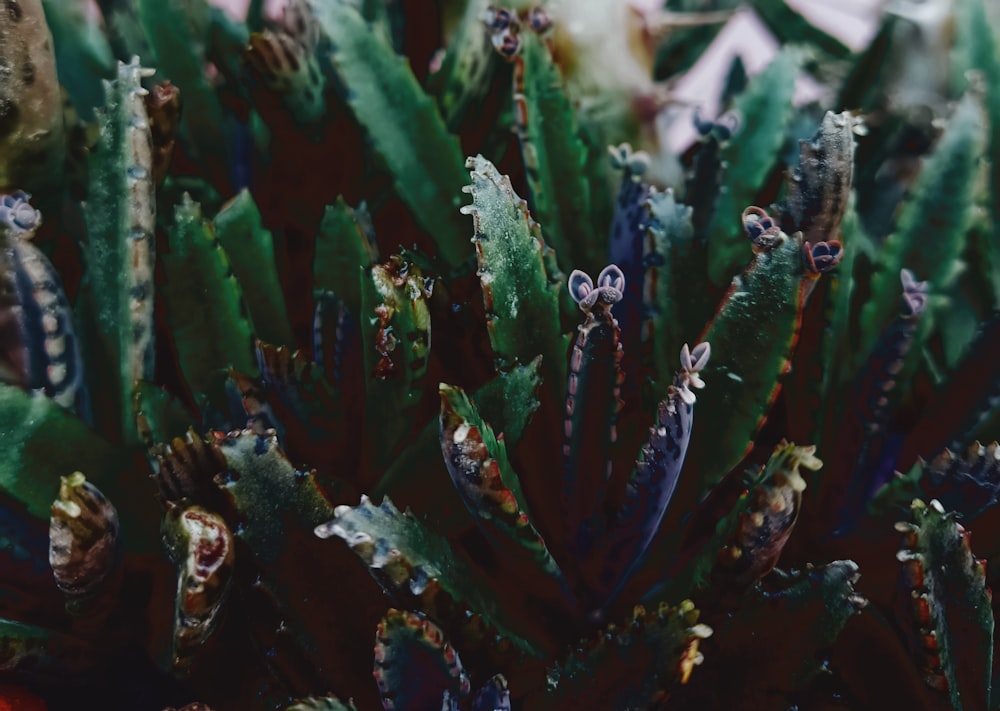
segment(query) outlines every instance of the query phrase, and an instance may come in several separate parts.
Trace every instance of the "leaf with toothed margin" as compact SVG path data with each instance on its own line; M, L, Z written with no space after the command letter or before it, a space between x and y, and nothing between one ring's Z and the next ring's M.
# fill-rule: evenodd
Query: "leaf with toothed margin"
M970 534L936 500L927 505L918 498L911 506L912 522L897 523L897 528L904 536L897 558L902 564L901 578L906 593L901 617L911 640L912 651L928 685L949 693L952 706L957 710L990 708L994 620L992 612L992 594L986 584L985 561L975 559L970 546Z
M427 372L431 342L431 324L428 303L433 287L433 280L424 276L419 268L402 256L393 256L386 263L376 265L364 274L362 284L361 340L364 366L366 406L365 410L366 438L365 446L376 470L382 471L390 461L399 442L414 427L411 414L423 395L423 380Z
M959 102L933 152L924 165L912 191L913 196L903 207L895 229L879 250L877 268L871 282L871 297L861 309L861 338L853 364L856 371L861 365L861 358L870 352L885 324L890 320L898 302L898 274L903 267L912 270L917 278L928 281L932 292L943 293L955 276L955 265L959 261L971 215L972 197L983 147L983 119L979 96L970 91Z
M580 561L594 560L594 552L604 539L607 525L604 507L612 471L612 455L617 436L618 415L623 406L620 393L624 375L621 369L623 351L620 342L620 329L610 310L623 296L624 278L615 265L609 265L598 276L598 286L594 287L589 276L576 270L569 277L569 291L586 315L571 352L564 419L560 497L565 544ZM588 601L595 606L602 601Z
M274 344L290 346L295 344L276 267L272 234L263 226L261 215L249 191L243 190L234 198L225 204L213 220L215 233L230 260L233 271L237 279L245 288L243 293L258 337Z
M443 491L438 489L437 482L446 480L446 469L440 454L440 429L438 420L432 420L425 427L415 441L397 456L371 492L374 497L382 497L388 492L434 524L435 529L443 533L455 532L467 524L468 518L454 487L444 487ZM539 405L536 395L540 380L538 372L541 360L540 356L526 366L518 366L507 372L501 372L472 394L483 419L495 425L498 431L503 433L505 446L512 449L520 439L525 427Z
M698 644L713 633L708 626L698 623L699 612L691 601L685 600L675 607L661 605L658 609L648 611L641 607L636 607L631 618L620 626L611 624L598 632L594 640L582 640L568 656L548 672L548 686L545 692L529 697L525 703L525 711L567 710L583 708L620 709L647 708L663 701L673 689L687 682L695 665L702 663Z
M508 460L504 442L495 436L491 427L485 423L473 404L461 389L442 384L440 388L441 404L440 431L441 450L451 478L463 501L492 546L499 559L498 566L515 570L519 579L540 597L546 597L563 606L573 607L574 601L567 582L540 535L531 522L520 483Z
M626 582L630 574L641 561L660 525L675 488L685 457L692 429L695 398L690 388L705 386L698 375L708 361L711 347L707 343L696 346L693 353L684 347L681 354L682 367L668 391L667 397L659 403L656 420L640 453L625 489L624 499L615 515L605 546L604 562L598 589L611 592L613 598Z
M242 290L231 270L228 256L215 236L210 224L202 218L201 209L186 193L182 203L176 206L174 224L169 231L170 251L162 256L164 271L163 293L167 320L172 330L181 371L193 398L211 390L212 373L231 367L252 377L258 373L253 353L252 327L243 299Z
M515 60L515 75L514 108L531 197L532 211L543 227L547 241L555 250L562 263L582 266L588 269L598 269L605 258L594 249L598 242L591 219L590 183L585 172L587 149L578 133L575 111L564 89L562 76L545 43L535 32L520 33L521 53Z
M500 596L483 571L473 566L453 548L448 539L429 529L410 512L401 513L387 496L379 506L363 496L358 507L338 506L333 518L315 529L320 538L338 537L345 541L369 568L370 573L391 598L399 598L419 604L421 596L430 585L437 585L457 603L477 612L519 649L531 656L538 656L540 650L551 649L551 643L540 637L529 621L523 618L513 597L508 595Z
M780 378L785 372L798 335L804 295L801 247L795 239L784 238L773 249L758 254L742 275L736 279L714 318L700 339L711 343L713 357L704 372L704 378L713 384L699 398L699 421L712 423L712 427L698 428L693 433L684 470L689 476L681 476L681 490L692 488L701 495L726 475L746 453L780 388ZM690 505L689 492L681 505Z
M219 508L237 539L245 544L245 549L238 544L241 569L256 573L255 584L243 586L241 599L273 610L285 624L283 635L288 635L273 663L280 666L291 663L308 664L321 676L324 687L362 673L364 660L350 658L331 669L324 660L343 657L344 648L355 648L359 635L369 636L373 609L383 604L361 566L351 566L348 551L330 551L330 545L314 536L315 527L334 516L334 507L314 473L297 469L279 447L272 431L259 436L250 429L227 434L213 433L214 440L209 446L225 459L225 468L215 481L225 500ZM273 638L275 632L268 614L250 621L250 633L259 640ZM353 610L345 620L344 609Z
M962 450L946 449L931 459L917 461L906 474L899 473L880 491L870 504L869 510L876 515L909 507L913 499L938 500L947 511L953 511L965 521L973 521L1000 501L1000 444L994 442L985 446L977 442Z
M491 44L488 33L483 23L482 15L489 5L488 0L472 0L466 4L462 17L455 31L449 40L439 69L429 77L428 82L431 92L437 95L439 105L450 130L456 130L470 106L482 97L491 84L499 59Z
M384 709L430 709L457 710L457 699L469 695L471 683L457 652L448 641L440 628L418 613L390 609L378 626L375 641L373 676L381 694Z
M434 236L441 258L454 268L469 256L464 219L457 212L462 187L466 182L459 141L449 133L432 100L423 91L407 63L376 33L372 32L362 15L348 0L312 1L316 18L332 44L330 58L347 90L348 102L357 119L364 127L395 179L396 190L426 232Z
M142 68L137 59L127 65L119 63L116 81L106 84L106 105L99 113L100 137L98 147L90 155L90 187L85 209L88 237L83 249L85 265L85 298L81 300L88 337L84 342L92 362L107 364L91 372L90 392L102 394L94 400L96 422L112 437L136 441L132 394L135 380L153 380L155 355L153 314L155 246L154 237L156 206L152 176L151 136L144 98L147 93L140 82L153 71Z
M314 271L314 289L332 291L343 301L352 317L359 318L361 314L362 270L369 268L378 261L378 251L367 209L363 207L351 208L340 195L333 204L326 206L315 244Z
M853 561L840 560L821 567L810 567L799 573L772 576L768 589L754 588L744 596L732 614L717 617L712 619L713 635L702 646L705 660L687 685L676 690L670 700L680 708L787 708L825 667L823 657L834 644L847 622L864 608L868 601L854 591L854 582L859 578L858 567Z
M150 58L161 76L179 87L184 103L182 126L215 188L223 193L230 193L230 177L225 169L230 163L231 146L223 131L226 123L218 96L207 80L205 71L207 34L210 20L209 6L205 0L137 0L137 16L153 53Z
M464 190L472 196L473 204L462 208L463 214L472 215L476 249L487 317L487 327L499 369L508 369L516 363L528 363L541 352L544 369L562 382L565 377L565 356L567 341L562 335L559 320L558 287L552 283L544 265L543 254L546 249L537 223L533 220L525 202L514 191L508 177L500 174L492 163L480 155L466 161L472 181Z
M792 115L792 96L800 62L795 49L789 48L781 51L762 73L751 80L747 90L736 99L734 110L745 119L741 131L733 137L721 151L721 158L728 163L723 183L726 188L721 194L711 225L707 231L709 235L709 277L714 284L722 286L739 270L749 251L743 231L740 215L747 205L753 204L785 140L786 127Z

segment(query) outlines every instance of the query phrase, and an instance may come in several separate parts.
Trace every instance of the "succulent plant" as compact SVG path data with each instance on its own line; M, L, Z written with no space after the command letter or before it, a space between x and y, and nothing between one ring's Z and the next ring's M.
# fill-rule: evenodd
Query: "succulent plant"
M495 6L476 0L423 4L336 0L290 0L279 19L253 1L241 19L199 0L49 0L0 0L0 22L0 707L163 709L421 709L992 708L1000 471L1000 56L983 0L928 0L955 28L951 44L903 3L886 13L870 46L855 54L780 1L671 3L648 15L601 3ZM782 45L766 69L749 77L735 62L713 118L695 112L695 141L679 155L653 128L671 105L670 82L692 67L740 13L754 13ZM791 99L800 75L823 87L823 99L799 106ZM951 74L912 72L920 47ZM579 42L597 32L610 36L600 54Z

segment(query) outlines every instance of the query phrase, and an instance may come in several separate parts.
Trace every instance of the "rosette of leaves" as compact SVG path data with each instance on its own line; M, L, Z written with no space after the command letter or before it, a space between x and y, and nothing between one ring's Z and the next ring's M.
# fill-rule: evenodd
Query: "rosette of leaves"
M742 120L699 118L700 141L678 160L688 172L675 186L651 185L644 152L602 144L616 122L595 123L566 88L562 32L541 7L491 8L470 1L453 33L437 9L340 0L292 1L280 21L265 20L256 2L244 22L197 2L100 2L103 23L71 4L17 0L0 17L0 107L0 434L0 673L60 709L86 700L180 708L198 698L217 708L636 708L839 706L980 707L991 699L992 617L988 595L995 541L996 337L996 183L982 159L997 167L996 41L979 0L956 2L954 45L919 44L952 53L955 78L917 93L898 60L916 47L920 19L891 14L868 50L854 58L779 2L754 5L783 39L808 43L826 59L820 79L841 95L831 114L788 101L796 73L821 67L788 50L721 102ZM904 587L890 567L899 543L893 528L917 497L943 503L913 510L903 549ZM694 60L703 41L684 29L665 42L666 57ZM955 516L987 533L964 538ZM920 95L923 108L884 98ZM847 109L866 113L867 136ZM61 80L72 107L57 106Z

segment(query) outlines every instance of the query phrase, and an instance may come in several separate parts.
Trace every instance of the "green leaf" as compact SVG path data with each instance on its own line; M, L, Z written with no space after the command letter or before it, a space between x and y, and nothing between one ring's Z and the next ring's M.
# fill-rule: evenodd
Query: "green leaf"
M485 0L468 0L461 19L449 41L439 70L429 78L428 84L436 95L449 129L456 130L470 106L481 99L492 84L499 57L492 47L482 16L489 3Z
M372 491L373 496L380 497L389 492L399 501L414 509L444 534L452 534L468 524L468 517L454 487L439 487L439 483L447 480L447 473L440 449L439 422L434 418L424 428L414 441L395 457ZM539 406L535 393L540 383L539 373L540 358L525 366L518 366L507 372L501 372L472 395L484 420L494 423L498 432L502 432L506 446L511 449L515 447L530 419Z
M532 210L542 227L547 242L551 245L564 268L579 268L595 272L604 266L605 257L599 247L603 240L604 224L597 232L591 220L590 185L586 171L588 151L578 133L575 110L564 89L562 76L542 39L530 31L521 33L521 56L514 72L523 71L522 93L515 92L515 114L519 122L519 136L530 189Z
M508 459L504 441L495 436L492 429L480 416L475 406L461 389L442 384L440 388L441 402L440 432L442 453L453 482L467 508L497 554L499 567L506 567L538 596L564 606L573 606L573 596L562 573L531 520L520 482Z
M99 114L100 138L97 149L91 154L89 195L85 208L88 235L84 250L89 310L85 317L94 326L90 336L92 358L107 367L91 371L97 382L90 383L90 392L102 394L96 404L109 412L100 411L102 421L107 418L107 431L131 441L136 441L132 394L135 381L153 379L155 350L153 313L155 248L154 244L155 208L150 132L141 79L151 73L136 62L118 65L118 79L107 86L107 104Z
M426 280L418 267L398 255L383 264L376 265L363 276L362 308L360 317L365 379L366 409L366 444L376 470L381 471L388 463L401 440L413 425L411 413L421 400L431 344L431 327L428 301L433 287L431 280Z
M471 564L453 548L448 539L426 527L410 512L401 513L387 496L378 506L364 496L357 507L339 506L332 520L317 529L317 535L323 538L336 536L345 541L368 566L373 577L390 595L415 596L420 597L434 581L458 604L476 612L524 652L532 656L548 645L522 616L524 611L518 604L516 595L502 594L480 568ZM444 626L446 621L436 620Z
M883 328L898 308L898 275L903 267L912 270L918 280L930 282L930 293L944 293L955 276L955 266L964 246L966 233L970 223L972 198L980 158L983 152L983 117L978 97L969 92L960 102L934 152L926 162L912 191L913 198L904 206L895 231L886 239L878 256L877 270L872 279L871 297L864 305L861 316L861 341L856 352L854 367L860 367L862 359L867 356ZM920 344L916 344L911 353L920 354Z
M258 372L254 352L252 327L243 301L242 290L232 272L227 254L215 237L210 224L202 218L200 206L185 195L182 203L175 207L175 222L169 232L170 252L162 257L165 275L163 289L167 320L172 330L180 368L192 396L196 399L212 389L213 373L231 367L251 377L256 377Z
M508 177L500 175L492 163L480 156L466 160L473 183L464 190L473 196L473 204L462 208L462 213L472 215L479 268L478 272L482 286L487 315L487 327L499 369L506 369L518 363L526 364L541 352L544 367L560 385L565 382L565 364L568 341L561 333L558 298L558 284L551 283L543 258L547 248L525 202L514 191Z
M92 16L83 0L43 0L46 21L52 33L60 84L65 86L76 109L85 121L92 120L94 109L102 104L104 96L101 79L113 79L116 73L116 62L102 29Z
M88 428L78 419L41 394L28 393L16 387L0 384L0 431L3 435L4 455L0 460L0 489L24 505L30 514L44 520L48 520L52 503L59 490L59 478L79 470L113 502L119 505L124 543L131 550L158 550L158 506L153 497L153 489L144 473L147 469L138 453L115 448Z
M698 395L699 424L703 425L694 428L679 489L686 490L693 481L699 481L698 491L702 493L719 481L737 464L749 448L777 393L797 338L803 302L801 245L795 238L785 238L770 251L758 254L742 276L738 277L700 341L711 344L712 358L702 374L708 386Z
M897 529L904 534L903 545L897 557L903 566L902 573L903 588L913 592L905 596L904 623L910 634L912 651L928 682L934 685L945 680L953 709L990 709L994 621L991 604L992 596L986 584L985 561L976 560L970 548L970 534L934 500L929 506L916 499L911 506L913 523L897 523ZM927 631L935 634L937 650L933 654L924 650Z
M740 116L744 125L722 150L721 157L727 164L722 182L726 189L722 192L709 230L709 277L718 286L726 285L745 260L749 250L743 231L741 216L744 209L754 203L779 154L785 139L787 126L793 115L792 99L796 77L801 66L796 49L783 49L761 74L751 79L748 88L735 100L734 109Z
M699 642L713 633L708 626L698 623L699 612L689 599L674 607L663 604L654 612L637 607L631 618L620 627L611 625L597 635L597 640L579 650L547 672L549 683L545 693L529 698L525 707L529 711L593 708L622 710L647 707L656 698L664 698L668 689L687 682L699 654Z
M263 226L260 213L249 191L243 190L223 207L213 221L215 233L231 262L233 271L241 284L247 287L243 292L258 338L277 345L294 345L294 339L287 313L287 309L276 267L272 234Z
M457 139L449 133L433 102L423 91L408 65L368 24L355 7L345 0L313 0L317 19L332 43L331 60L347 89L349 104L357 119L367 130L376 148L395 178L396 190L424 230L434 237L442 258L450 267L456 267L469 256L463 221L457 211L465 179L461 149Z
M367 209L363 207L353 208L347 205L342 196L338 196L335 203L326 207L315 244L314 271L314 289L332 291L343 301L351 315L356 318L360 318L363 269L371 267L378 260L378 252Z
M194 416L167 390L145 381L138 381L135 388L135 409L138 422L138 432L147 447L170 442L174 438L184 435L192 424L196 423L198 419Z

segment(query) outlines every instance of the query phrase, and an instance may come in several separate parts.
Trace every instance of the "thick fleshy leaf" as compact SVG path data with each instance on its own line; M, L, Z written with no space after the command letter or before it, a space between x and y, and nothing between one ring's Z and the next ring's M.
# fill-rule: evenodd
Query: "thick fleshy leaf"
M690 353L685 345L681 354L682 366L665 398L658 406L656 420L640 453L631 476L626 484L624 499L614 518L607 542L599 586L602 591L620 590L630 573L641 560L660 525L674 491L684 462L692 428L695 398L690 388L704 386L697 373L706 366L711 348L707 344L700 344Z
M431 344L431 327L428 303L433 287L433 280L424 277L419 267L400 256L394 256L383 264L376 265L363 277L361 331L365 379L365 397L366 451L372 467L379 471L384 469L401 440L414 427L411 414L422 398Z
M468 509L491 544L500 567L506 567L539 596L568 607L575 605L567 582L530 518L520 483L508 460L504 441L495 436L491 427L482 418L474 405L461 389L441 384L441 451L453 482Z
M352 317L361 318L362 269L370 268L378 259L378 251L369 214L365 207L350 208L341 195L334 203L326 207L315 246L314 269L314 289L332 291L343 301Z
M153 380L155 351L153 314L155 249L154 234L156 208L153 182L150 131L144 100L147 93L140 81L153 72L141 67L137 59L127 65L119 63L117 80L106 87L106 106L99 113L100 141L90 160L90 186L85 212L88 236L84 249L89 300L86 322L93 325L89 356L107 367L93 370L97 379L89 384L90 391L103 393L95 402L95 415L106 430L133 442L136 438L132 397L135 380Z
M396 54L378 33L371 32L359 11L348 0L312 0L316 18L332 44L331 60L348 91L348 102L357 119L362 123L395 179L396 190L425 230L434 237L443 261L454 267L464 261L471 252L466 245L464 221L454 208L466 181L459 142L447 130L431 99L422 90L405 60Z
M714 634L702 644L705 660L686 686L677 688L670 702L684 708L786 708L811 681L824 670L824 657L850 619L862 610L868 601L854 591L854 583L858 577L858 566L851 561L840 560L821 567L813 567L777 582L777 589L754 589L745 596L735 613L711 619Z
M412 513L399 511L387 497L377 506L366 497L362 497L360 506L337 506L334 518L316 529L320 538L339 537L367 564L372 575L391 598L424 611L437 621L453 639L459 640L461 633L454 628L460 620L443 619L435 613L436 599L442 590L452 601L445 609L474 611L525 654L533 657L552 643L538 637L538 630L518 616L524 612L514 595L505 594L501 597L482 570L472 565L459 555L448 540L423 525Z
M720 286L725 284L737 273L748 252L739 215L746 205L753 204L785 139L787 125L792 115L792 98L799 62L793 49L784 49L759 76L752 79L746 91L737 98L733 109L743 118L744 125L721 152L722 159L727 163L724 180L727 190L721 193L714 219L709 230L709 275L712 282Z
M970 548L970 534L934 500L929 506L916 499L911 506L912 522L897 523L897 529L905 536L898 557L903 566L901 578L906 597L902 602L902 620L911 640L912 651L928 685L948 694L954 709L990 709L994 621L992 611L992 593L986 585L986 561L976 560Z
M440 430L438 421L432 419L409 446L394 460L373 490L373 496L383 496L388 492L434 524L435 529L446 534L455 533L468 524L468 517L454 486L438 490L438 482L446 481L447 471L440 454ZM525 427L539 405L536 395L540 380L539 375L540 358L525 366L519 366L506 373L502 372L478 390L472 396L483 419L496 425L497 431L502 432L505 446L512 449L520 439ZM428 466L428 462L435 462L435 467Z
M789 175L787 183L787 194L782 216L782 228L790 234L801 230L804 240L813 244L838 239L841 225L852 189L854 153L854 118L847 112L836 114L827 111L813 140L801 140L799 164Z
M241 286L233 275L227 254L215 236L210 224L203 219L200 206L185 195L183 202L175 207L175 222L169 234L170 251L162 257L165 275L163 290L167 320L171 327L180 367L192 398L196 400L211 390L213 373L232 367L254 378L258 374L253 351L252 327L243 299Z
M487 0L472 0L466 4L458 26L449 41L438 69L429 79L430 88L438 97L439 105L450 130L456 129L469 108L486 93L491 83L499 58L493 49L482 17L489 4Z
M0 380L18 383L31 390L42 390L64 407L84 412L87 402L84 380L84 365L73 320L73 313L63 288L61 278L49 260L31 241L40 222L40 214L28 205L26 193L0 196L0 244L0 269L4 270L1 278L11 295L8 316L0 319L13 321L14 328L3 342L4 357L11 365L11 376L0 375ZM29 225L21 224L26 212Z
M957 106L935 150L925 164L912 191L913 196L902 209L895 231L885 242L879 252L877 270L872 279L871 297L861 309L861 344L856 352L855 367L860 366L860 359L869 352L885 324L890 321L898 302L897 276L902 268L910 269L918 279L927 280L933 293L943 293L955 275L955 266L963 248L971 213L971 199L983 149L983 118L979 97L969 92Z
M197 506L184 507L174 507L168 510L162 525L164 545L177 570L177 589L174 608L172 664L175 669L187 667L216 629L229 594L235 563L234 538L222 517Z
M682 488L694 487L698 496L716 483L745 455L778 390L798 335L803 304L801 247L797 240L782 236L772 249L758 254L742 276L737 278L701 340L712 343L712 359L703 374L712 384L699 399L700 420L713 425L695 431L691 439L685 470L690 476L682 477Z
M584 170L587 159L587 150L578 133L575 112L564 89L561 73L554 61L546 44L535 32L528 31L520 34L521 54L515 60L514 112L530 189L532 211L544 230L546 242L552 246L563 265L577 265L590 269L598 269L605 258L596 251L595 226L590 223L590 185Z
M525 706L527 710L596 708L620 710L649 707L663 701L673 689L687 682L695 666L701 663L700 642L712 634L710 627L698 623L699 612L688 599L674 607L663 605L653 612L637 606L631 618L620 627L612 625L598 633L595 640L580 645L569 658L556 665L548 674L549 683L545 693L530 697Z
M294 340L287 314L287 309L276 269L273 239L270 232L263 226L260 213L250 193L244 190L223 206L213 221L215 233L229 259L236 278L244 288L243 293L257 336L263 340L279 345L293 346Z
M130 550L157 550L155 523L158 518L157 507L142 471L147 469L141 458L131 457L132 453L115 448L83 425L81 421L42 395L27 393L13 386L0 385L0 432L4 432L4 455L0 460L0 488L25 505L30 513L42 520L48 520L53 496L58 490L58 477L80 470L111 499L131 501L130 506L121 512L123 539Z
M384 709L438 709L444 695L459 697L469 695L470 681L455 650L447 640L441 629L420 614L390 609L379 624L375 641L375 662L373 675L381 693ZM452 709L448 704L441 709Z
M94 109L100 106L104 98L101 79L113 79L116 70L115 61L106 37L99 22L88 10L85 2L78 0L63 2L59 0L42 0L47 24L52 32L60 83L66 87L75 108L85 120L91 120Z
M580 328L570 356L563 437L561 503L563 518L565 544L582 563L590 561L605 535L606 525L604 506L612 471L612 446L617 440L617 418L623 405L619 392L624 378L620 365L623 353L619 340L620 330L611 312L613 305L622 299L625 286L623 274L612 264L602 271L595 286L588 275L578 271L572 272L568 284L571 295L587 316Z
M985 446L977 442L965 449L953 451L948 448L932 459L919 461L905 474L899 473L880 491L870 507L874 511L895 510L908 507L914 499L939 501L946 511L957 513L965 521L971 521L995 505L1000 498L1000 444L994 442Z
M492 163L480 155L466 161L473 182L463 190L472 195L473 204L462 208L463 214L472 215L479 269L487 315L487 327L499 368L506 370L517 363L526 364L541 352L544 369L558 378L564 371L566 341L560 332L558 288L545 268L543 256L548 248L542 238L538 225L528 211L526 202L515 193L508 177L500 174Z
M891 475L897 447L888 431L892 411L897 403L900 384L908 373L906 363L914 358L911 353L921 334L923 317L927 307L927 283L915 281L909 270L902 270L902 295L899 313L881 335L854 386L842 416L844 420L838 431L829 473L823 480L821 502L843 528L853 526L870 498L888 481Z

